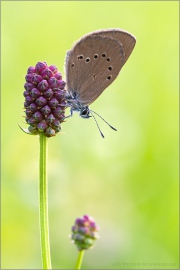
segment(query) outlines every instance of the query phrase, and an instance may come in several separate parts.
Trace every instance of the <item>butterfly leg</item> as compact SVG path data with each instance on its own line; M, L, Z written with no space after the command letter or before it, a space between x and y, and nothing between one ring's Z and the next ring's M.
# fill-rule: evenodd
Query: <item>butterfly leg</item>
M73 108L71 106L70 111L70 115L65 117L66 118L72 117L73 115Z

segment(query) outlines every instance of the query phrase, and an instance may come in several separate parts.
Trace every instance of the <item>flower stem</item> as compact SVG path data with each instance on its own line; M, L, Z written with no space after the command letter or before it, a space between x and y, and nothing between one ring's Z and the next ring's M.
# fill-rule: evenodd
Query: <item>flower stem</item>
M80 250L82 251L79 251L78 257L75 269L80 269L81 267L82 262L84 254L84 250Z
M46 169L47 161L47 138L44 134L44 133L39 134L40 140L40 153L39 174L39 200L40 228L41 249L41 252L43 269L52 269L51 264L50 248L49 239L49 235L48 214L48 198L47 177L47 167Z

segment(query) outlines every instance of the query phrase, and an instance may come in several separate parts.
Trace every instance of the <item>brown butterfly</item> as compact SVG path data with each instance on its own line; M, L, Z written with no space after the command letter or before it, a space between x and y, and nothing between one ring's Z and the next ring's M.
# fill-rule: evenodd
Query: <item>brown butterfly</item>
M67 117L72 116L74 111L79 112L80 116L84 118L88 118L92 116L95 120L102 137L104 137L95 118L94 113L98 115L102 119L113 129L117 130L109 124L98 114L90 109L89 105L94 102L109 85L115 80L124 64L125 64L131 53L135 45L136 41L135 37L129 33L120 29L105 29L90 33L84 36L75 44L71 50L67 52L65 68L66 68L66 73L67 93L66 98L67 104L70 108L71 115Z

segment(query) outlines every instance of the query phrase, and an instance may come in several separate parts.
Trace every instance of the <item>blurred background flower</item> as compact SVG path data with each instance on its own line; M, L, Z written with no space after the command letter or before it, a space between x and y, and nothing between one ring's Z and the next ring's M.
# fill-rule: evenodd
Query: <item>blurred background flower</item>
M93 247L95 242L99 237L98 230L99 232L99 228L96 224L95 220L91 217L87 215L84 215L84 216L75 220L75 224L72 227L72 233L71 235L72 243L74 243L77 247L79 251L88 249Z
M74 246L69 244L68 234L73 217L86 212L97 218L97 223L101 225L101 236L95 249L89 250L83 263L83 269L110 269L117 266L118 269L178 268L178 164L178 101L179 79L179 1L24 1L1 1L2 59L2 95L1 109L2 115L2 165L1 169L2 181L2 209L1 218L2 224L1 267L5 269L41 269L41 261L39 237L38 194L38 155L35 150L39 146L38 136L28 136L21 131L17 125L22 123L22 111L24 99L22 93L27 67L41 61L54 64L62 71L66 53L80 37L92 31L103 28L122 28L137 37L137 44L131 56L116 80L90 107L113 125L118 131L114 133L103 121L97 120L106 138L102 139L92 118L82 120L77 113L64 124L62 132L49 142L48 164L50 237L53 269L69 269L73 267L77 256Z

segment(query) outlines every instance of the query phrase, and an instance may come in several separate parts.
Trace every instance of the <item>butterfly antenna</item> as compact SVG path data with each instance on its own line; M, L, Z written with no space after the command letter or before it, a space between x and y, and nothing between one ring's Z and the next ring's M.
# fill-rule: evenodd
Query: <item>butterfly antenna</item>
M116 129L107 122L104 118L94 111L91 110L91 114L93 112L94 113L100 117L109 127L116 131L118 130ZM97 122L97 121L96 120L96 122Z
M105 138L100 128L96 119L91 110L90 111L95 121L100 133L103 138Z

